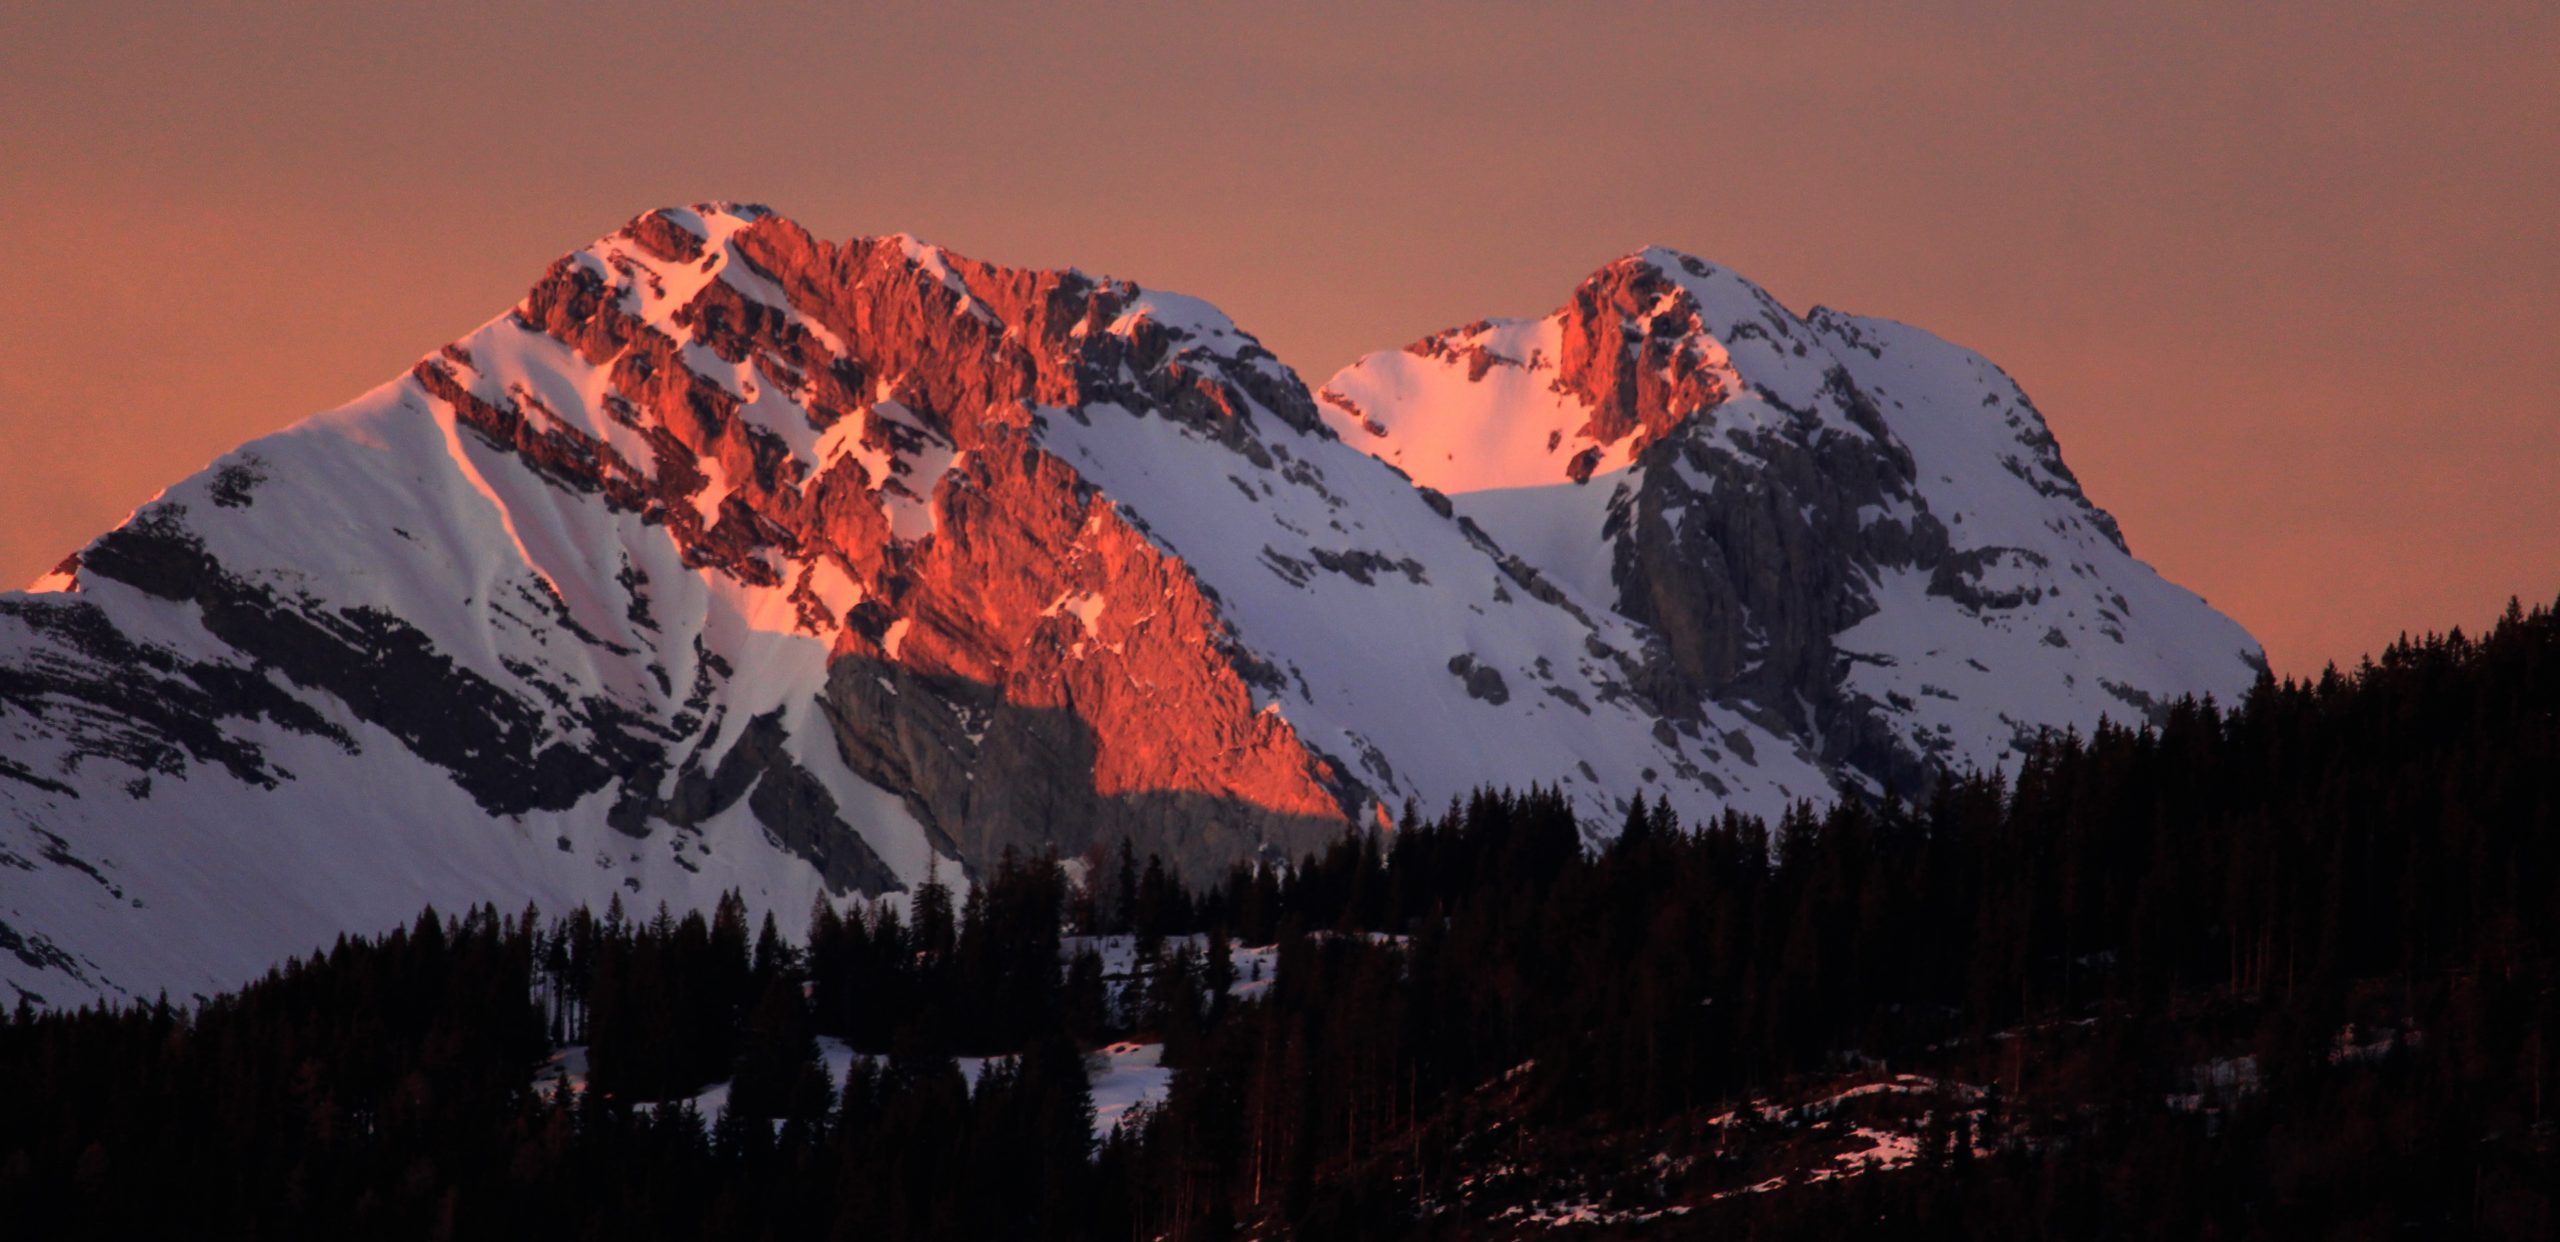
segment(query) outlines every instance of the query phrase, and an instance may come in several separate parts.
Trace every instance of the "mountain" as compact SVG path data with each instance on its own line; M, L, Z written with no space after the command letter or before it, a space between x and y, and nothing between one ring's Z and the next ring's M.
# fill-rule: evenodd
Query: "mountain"
M425 905L704 907L729 888L796 928L814 900L894 893L1043 847L1071 857L1124 839L1196 877L1248 858L1283 856L1487 782L1552 787L1602 825L1644 791L1695 819L1854 790L1919 789L1940 765L1995 764L2034 729L2140 714L2184 693L2237 694L2260 667L2247 635L2138 563L2068 475L2033 409L1986 363L1904 327L1820 313L1800 321L1736 277L1657 250L1606 267L1546 321L1478 324L1346 370L1324 400L1209 304L1083 273L996 268L902 236L827 243L758 206L658 210L552 265L519 305L351 404L244 446L167 491L0 607L0 978L43 1001L220 990L345 931L387 928Z
M1808 749L1853 787L1911 793L1938 770L2001 767L2046 727L2154 719L2182 695L2214 693L2231 702L2266 669L2257 644L2237 625L2132 556L2115 521L2086 498L2041 416L2014 382L1985 358L1906 325L1818 308L1801 319L1741 276L1677 252L1653 247L1605 266L1542 320L1485 320L1357 361L1319 392L1329 425L1430 489L1575 599L1638 624L1647 637L1633 681L1669 721L1727 707Z

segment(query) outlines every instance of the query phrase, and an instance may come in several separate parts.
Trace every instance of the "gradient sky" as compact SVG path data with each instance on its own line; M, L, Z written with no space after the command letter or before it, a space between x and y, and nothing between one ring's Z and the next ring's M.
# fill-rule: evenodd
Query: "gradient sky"
M513 303L549 261L649 207L719 197L767 202L826 237L907 230L992 262L1096 270L1211 298L1315 383L1359 354L1485 315L1541 315L1610 257L1657 242L1734 266L1800 312L1818 303L1912 322L1990 355L2036 398L2093 498L2119 516L2137 553L2251 627L2283 672L2349 662L2404 630L2480 625L2513 594L2550 601L2560 582L2560 10L2545 4L1982 6L1420 5L801 6L135 5L13 2L0 26L0 582L25 582L158 490L240 441L351 398Z

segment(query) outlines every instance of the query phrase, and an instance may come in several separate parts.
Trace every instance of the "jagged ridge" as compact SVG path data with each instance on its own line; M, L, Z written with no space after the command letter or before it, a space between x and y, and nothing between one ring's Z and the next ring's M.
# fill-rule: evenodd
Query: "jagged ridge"
M1865 321L1797 320L1737 279L1653 251L1604 269L1557 318L1444 333L1393 364L1476 402L1512 443L1499 488L1470 487L1382 449L1474 416L1363 379L1389 370L1374 358L1335 380L1328 407L1214 307L1116 280L980 264L903 236L828 244L757 206L658 210L553 265L518 306L355 403L244 447L163 494L0 611L0 976L53 1002L160 987L209 992L342 930L386 927L428 902L703 904L729 886L795 924L813 899L896 893L938 866L954 877L1012 847L1080 852L1125 837L1197 874L1255 854L1282 854L1483 782L1558 786L1605 824L1641 789L1693 816L1923 778L1933 759L1927 715L1896 703L1905 677L1960 681L1936 656L1900 653L1895 591L1923 573L1924 597L2006 617L2058 559L2047 545L1968 541L1922 475L1968 445L1894 432L1900 396L1841 349L1882 368L1941 358ZM2043 439L2006 467L2085 531L2114 537ZM2129 696L2224 688L2220 675L2123 680ZM2019 727L2080 720L2073 700L2037 701ZM1758 359L1815 356L1819 374Z

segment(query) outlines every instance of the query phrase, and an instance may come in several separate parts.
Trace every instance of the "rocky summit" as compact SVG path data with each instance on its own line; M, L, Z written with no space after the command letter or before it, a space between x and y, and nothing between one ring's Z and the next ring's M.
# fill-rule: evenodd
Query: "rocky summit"
M0 981L40 1002L219 991L340 934L402 924L423 905L706 907L731 888L793 927L815 901L901 893L936 873L958 881L1013 850L1079 855L1126 840L1195 877L1307 847L1488 784L1555 788L1603 824L1641 792L1695 818L1925 788L1940 771L2001 766L2038 730L2148 717L2184 695L2239 696L2264 669L2247 633L2141 563L2073 478L2035 407L1988 361L1912 328L1820 310L1800 318L1732 272L1659 248L1608 264L1542 320L1487 320L1359 361L1316 392L1211 305L1118 280L985 265L903 236L829 243L759 206L657 210L550 266L519 305L355 402L244 446L157 497L23 592L0 595Z

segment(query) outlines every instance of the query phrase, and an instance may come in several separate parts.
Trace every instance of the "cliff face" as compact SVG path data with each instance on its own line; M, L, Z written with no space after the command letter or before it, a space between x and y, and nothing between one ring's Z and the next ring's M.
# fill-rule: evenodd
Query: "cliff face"
M337 934L405 922L421 904L704 906L732 887L794 926L814 901L900 893L935 868L957 880L1010 849L1074 854L1126 838L1194 875L1284 854L1486 783L1558 787L1607 827L1639 791L1695 816L1926 780L1933 764L1991 756L2021 729L2093 719L2090 694L2121 705L2244 684L2246 636L2139 568L2070 481L2034 413L1980 361L1901 328L1820 313L1801 321L1728 274L1655 251L1609 266L1548 321L1477 324L1347 370L1321 407L1294 375L1207 303L1081 273L1001 269L900 236L829 243L760 208L721 204L653 212L551 266L518 306L350 405L243 447L154 499L0 611L0 979L46 999L222 988Z
M1307 752L1284 719L1256 710L1225 623L1184 564L1148 543L1096 489L1040 446L1033 412L1118 403L1252 455L1255 416L1307 428L1315 419L1304 391L1240 333L1226 349L1185 349L1136 286L1069 273L1002 270L899 238L825 244L783 219L758 216L723 239L745 280L707 282L667 320L740 377L736 391L685 363L675 337L620 309L652 262L715 271L723 261L688 224L658 212L625 231L639 254L608 246L604 274L575 259L558 264L530 300L536 328L573 346L675 444L659 491L704 494L684 463L713 461L728 488L707 528L680 495L661 495L669 530L690 562L762 587L787 587L832 654L822 702L841 757L865 780L899 793L928 832L973 862L1012 846L1073 854L1094 843L1101 823L1200 869L1269 847L1299 850L1361 808L1365 791ZM779 391L781 430L740 416L742 393ZM815 585L822 566L840 573L859 602L831 614ZM1105 635L1084 618L1149 617ZM787 583L767 564L803 566Z

